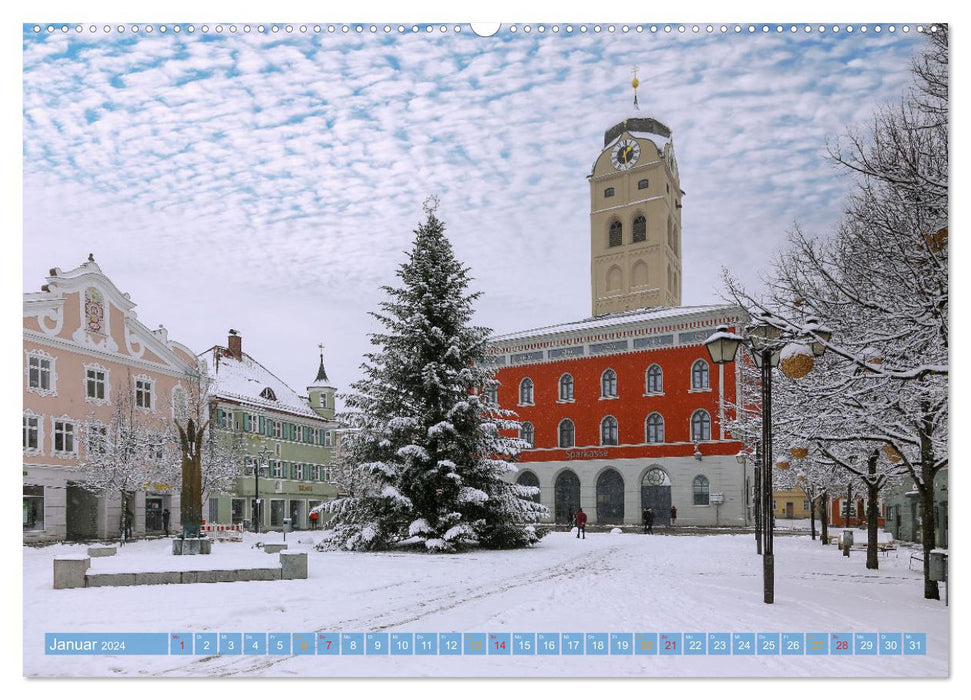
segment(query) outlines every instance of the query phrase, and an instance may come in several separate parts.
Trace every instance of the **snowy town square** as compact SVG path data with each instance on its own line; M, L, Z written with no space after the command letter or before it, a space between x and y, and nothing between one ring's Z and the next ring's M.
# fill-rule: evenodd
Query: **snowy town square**
M591 676L942 677L948 674L949 643L948 610L941 601L922 600L920 572L909 567L908 549L882 555L880 571L866 571L859 549L844 558L835 546L822 547L805 532L776 539L777 602L769 607L761 601L761 567L751 534L667 535L660 528L657 535L592 533L583 541L566 532L549 534L533 550L483 551L450 557L397 553L367 555L314 551L307 536L287 537L291 550L310 553L307 580L52 590L52 557L82 551L78 546L57 545L25 554L24 673L30 676L168 677L311 676ZM683 654L531 655L303 655L69 656L45 654L45 632L58 632L271 633L385 632L390 633L702 633L793 633L916 632L926 635L926 655L814 655L807 649L796 655ZM149 570L166 556L164 541L129 544L115 557L91 560L93 572ZM253 548L257 538L248 534L241 543L216 543L208 567L257 566L274 556ZM280 536L259 539L282 542Z
M23 563L23 676L27 678L873 678L942 679L952 674L952 506L950 407L949 25L942 23L837 25L495 24L23 25L22 559Z

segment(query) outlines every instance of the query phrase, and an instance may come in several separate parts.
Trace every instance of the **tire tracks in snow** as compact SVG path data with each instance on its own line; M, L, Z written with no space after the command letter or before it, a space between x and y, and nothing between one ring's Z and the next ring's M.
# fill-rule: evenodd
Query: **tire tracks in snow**
M407 598L395 603L394 609L382 611L372 616L365 615L342 619L312 631L315 635L320 632L349 630L367 632L380 632L395 628L472 603L503 594L515 589L535 585L563 577L576 578L578 573L595 577L614 569L605 562L623 547L609 545L596 550L584 552L548 567L526 570L510 578L500 578L458 591L452 585L437 587L436 597L431 600L416 600L415 595L428 596L429 589L414 589ZM195 676L204 675L210 677L255 676L294 657L290 656L273 657L269 656L238 657L208 656L193 660L187 664L149 674L156 677L169 676ZM396 586L385 584L353 594L366 595Z

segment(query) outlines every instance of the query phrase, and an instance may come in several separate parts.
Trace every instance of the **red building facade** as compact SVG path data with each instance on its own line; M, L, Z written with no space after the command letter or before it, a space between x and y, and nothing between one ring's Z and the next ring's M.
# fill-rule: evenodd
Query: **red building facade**
M746 467L735 458L743 446L723 428L727 409L735 400L738 377L734 363L722 366L712 364L703 342L719 324L736 325L741 319L742 310L727 305L654 309L615 314L498 337L493 344L491 358L497 367L497 399L500 407L514 410L523 424L521 436L535 446L520 456L518 482L540 487L540 499L557 523L566 524L581 506L595 525L640 524L643 510L653 508L657 525L669 523L672 505L677 508L677 525L743 524L749 522Z

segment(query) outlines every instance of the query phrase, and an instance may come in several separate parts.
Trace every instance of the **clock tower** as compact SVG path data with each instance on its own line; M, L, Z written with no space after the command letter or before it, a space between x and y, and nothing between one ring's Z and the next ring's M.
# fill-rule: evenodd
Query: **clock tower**
M605 131L604 146L589 177L591 192L591 256L592 312L594 316L652 307L673 307L681 305L681 212L683 192L680 188L678 171L670 129L653 118L629 118Z

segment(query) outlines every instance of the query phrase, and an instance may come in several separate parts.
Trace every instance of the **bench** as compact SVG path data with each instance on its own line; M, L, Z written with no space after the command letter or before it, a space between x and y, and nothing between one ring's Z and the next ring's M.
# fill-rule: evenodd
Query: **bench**
M93 557L104 557L113 556L116 554L117 550L116 546L92 546L87 549L88 556Z

